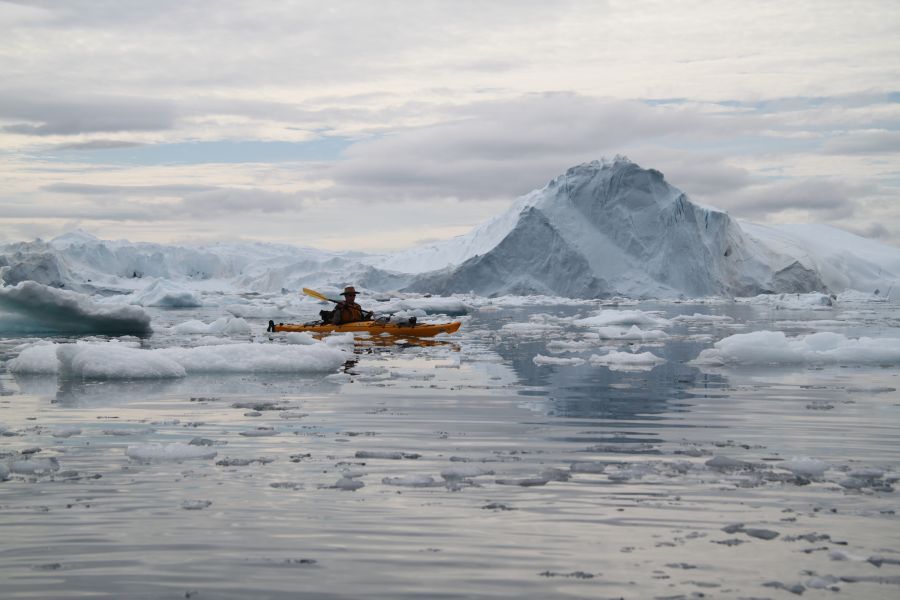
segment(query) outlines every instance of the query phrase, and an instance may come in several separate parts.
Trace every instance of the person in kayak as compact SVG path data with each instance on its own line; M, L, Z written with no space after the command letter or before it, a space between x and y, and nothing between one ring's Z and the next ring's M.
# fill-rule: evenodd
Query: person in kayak
M348 286L341 294L345 299L337 303L331 317L331 323L337 325L361 321L370 320L374 317L372 311L365 311L355 301L357 293L353 286Z

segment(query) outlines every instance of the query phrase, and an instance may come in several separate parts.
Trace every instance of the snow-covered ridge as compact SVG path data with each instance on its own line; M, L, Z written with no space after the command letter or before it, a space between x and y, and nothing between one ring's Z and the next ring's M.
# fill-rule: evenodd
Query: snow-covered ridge
M539 189L517 199L507 211L455 238L388 255L328 251L284 245L255 243L222 243L196 247L101 240L80 230L50 240L0 245L0 277L8 286L31 280L52 287L105 295L130 295L126 302L147 306L190 306L202 302L194 292L286 293L309 287L336 290L352 284L372 292L404 291L446 295L472 292L478 296L543 295L569 298L747 296L763 293L838 292L849 289L886 294L900 279L900 250L822 225L767 227L736 221L724 212L694 204L685 193L670 185L660 172L638 166L624 157L577 165Z

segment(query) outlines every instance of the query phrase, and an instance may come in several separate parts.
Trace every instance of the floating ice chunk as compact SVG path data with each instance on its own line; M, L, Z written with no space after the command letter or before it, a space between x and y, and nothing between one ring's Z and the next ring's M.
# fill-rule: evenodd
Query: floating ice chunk
M364 482L363 482L358 479L344 476L339 479L334 485L334 488L346 491L354 491L361 488L365 486Z
M285 335L286 343L297 345L312 345L316 343L315 338L306 332L290 332Z
M354 345L355 341L353 333L333 333L323 340L329 346L350 346Z
M142 290L131 295L128 299L130 303L142 306L149 306L171 308L190 308L202 306L202 302L198 293L188 289L170 280L164 279L158 279L147 286Z
M128 446L126 450L126 456L142 462L165 461L178 461L192 459L211 459L217 455L217 451L208 447L176 442L174 443L156 443Z
M751 333L732 335L717 342L713 348L703 350L693 364L731 365L751 365L820 363L829 364L900 364L900 338L849 338L841 334L830 332L821 332L790 339L782 331L759 331Z
M570 471L574 473L604 473L606 466L604 463L586 461L572 462L570 466Z
M824 576L813 576L805 581L805 586L811 589L825 589L834 585L840 582L840 578L830 575Z
M559 352L580 351L595 347L598 345L598 341L584 340L569 341L567 340L553 340L547 343L547 349L552 352Z
M589 317L573 320L574 324L589 327L623 326L628 325L662 327L671 324L668 320L653 314L639 310L621 310L603 309L598 313Z
M532 358L535 365L547 365L570 366L577 366L585 363L584 359L576 357L565 358L559 357L545 356L539 354Z
M820 478L829 469L829 465L823 461L808 457L796 457L789 460L777 464L781 468L789 471L799 476L811 478Z
M650 352L635 353L612 351L605 355L592 355L589 360L592 365L606 366L611 370L648 370L659 364L667 362L666 360L657 356Z
M430 475L403 475L405 476L391 477L386 477L382 479L382 484L407 487L429 487L435 485L435 480Z
M83 432L80 428L72 426L66 427L58 427L51 430L52 437L59 438L68 438L74 436L79 435Z
M280 433L272 427L259 427L254 429L240 432L240 436L251 437L257 437L274 436Z
M21 350L18 356L7 363L8 370L13 373L24 374L57 374L59 367L59 362L56 355L57 344L46 341L42 341L27 346Z
M326 344L300 345L240 343L218 346L203 346L192 348L169 348L147 351L159 354L180 364L188 374L209 373L302 373L333 372L346 361L346 355L338 349Z
M679 315L670 320L674 322L693 324L711 324L730 323L734 321L732 317L721 315L713 315L707 314L695 313L692 315Z
M58 461L55 457L45 458L36 458L35 457L19 460L14 460L8 465L11 473L30 475L38 475L50 473L59 470L60 466Z
M252 333L249 325L243 318L229 317L222 317L208 324L198 320L190 320L175 326L172 328L173 332L182 335L197 334L210 335L208 334L227 335L240 335Z
M753 464L748 462L743 461L724 456L716 456L704 462L706 466L712 469L725 471L732 470L747 470L753 468Z
M388 459L392 460L409 459L417 459L421 457L421 455L416 453L394 452L386 451L368 451L360 450L355 452L355 458L366 459Z
M473 478L480 476L493 474L493 471L474 465L461 465L443 469L440 474L443 479L449 481Z
M140 350L128 347L122 344L112 342L108 343L88 343L62 344L55 348L61 374L67 377L89 379L128 379L173 378L184 377L186 373L183 366L156 351Z
M736 298L735 302L743 302L751 304L764 305L772 306L777 309L816 310L825 310L830 309L834 303L832 296L816 292L803 294L763 294L749 298Z
M0 287L0 310L16 313L18 318L14 320L3 320L0 324L5 330L86 334L90 333L114 335L146 335L151 332L150 317L142 308L129 305L105 305L97 303L84 294L53 288L31 281L23 281L15 286Z
M212 502L208 500L186 500L181 503L181 508L188 510L201 510L206 508L212 505Z
M649 330L645 331L641 329L636 325L633 325L629 328L614 326L608 326L600 327L596 329L597 334L603 339L638 341L654 341L668 338L668 334L660 330Z

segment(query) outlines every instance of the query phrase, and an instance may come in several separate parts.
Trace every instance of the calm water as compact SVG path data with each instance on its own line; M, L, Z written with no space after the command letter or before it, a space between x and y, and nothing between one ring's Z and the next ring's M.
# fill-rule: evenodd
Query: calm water
M900 477L900 382L897 367L859 366L702 369L686 364L718 338L755 329L782 329L793 335L828 329L853 336L900 337L897 306L886 304L853 305L825 311L783 311L744 305L639 305L672 316L697 312L730 315L734 323L673 325L665 342L640 347L668 361L647 371L618 371L598 366L537 366L535 355L587 358L599 348L553 355L548 341L584 339L566 319L590 307L531 307L472 312L457 337L430 346L360 344L342 376L323 378L228 376L145 382L75 382L0 374L0 461L55 459L44 473L14 473L0 485L0 598L21 598L771 598L806 597L895 598L900 594L900 534L894 478ZM126 456L127 447L191 441L216 457L142 462ZM501 329L504 324L528 322L537 313L560 319L560 329L524 335ZM793 457L810 457L828 464L822 476L799 477L778 464ZM215 309L155 313L155 324L216 317ZM151 347L180 341L160 335L144 342ZM17 341L6 340L0 350L7 359ZM70 437L53 437L63 427L81 430ZM265 321L250 321L260 333Z

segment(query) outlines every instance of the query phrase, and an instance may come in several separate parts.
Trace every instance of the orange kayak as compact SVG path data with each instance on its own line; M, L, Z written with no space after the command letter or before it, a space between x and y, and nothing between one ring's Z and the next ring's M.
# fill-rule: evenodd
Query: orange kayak
M343 333L347 332L358 333L366 332L372 335L388 334L392 336L431 337L441 333L454 333L459 329L461 324L459 321L446 323L418 323L414 325L404 325L378 322L374 321L362 321L338 325L326 324L309 325L305 324L288 324L282 323L276 324L270 321L269 331L280 332L336 333Z

